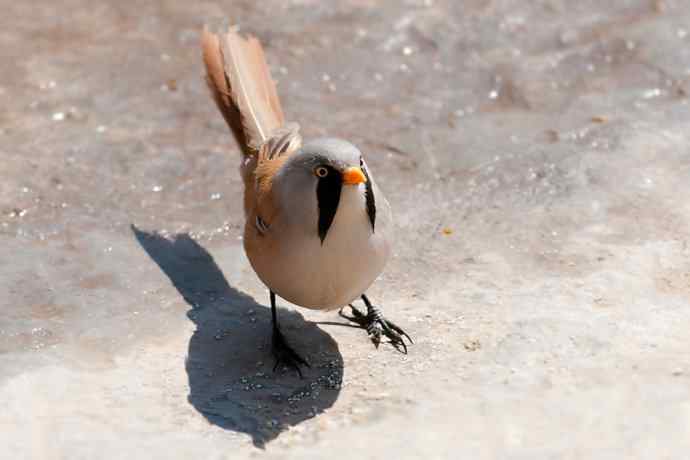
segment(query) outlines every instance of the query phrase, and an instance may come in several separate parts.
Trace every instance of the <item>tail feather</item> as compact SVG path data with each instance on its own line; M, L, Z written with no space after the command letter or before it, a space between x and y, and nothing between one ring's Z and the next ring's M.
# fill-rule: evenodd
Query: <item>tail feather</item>
M207 71L207 82L218 107L232 131L236 140L246 155L255 155L263 144L270 139L273 133L284 125L284 117L274 82L272 81L261 43L254 37L244 38L231 29L223 36L212 34L205 28L202 35L202 44L203 56Z
M278 123L277 129L285 124L284 116L275 84L271 77L262 45L257 38L252 36L248 40L248 44L251 50L250 55L252 63L252 68L256 70L256 82L258 86L258 90L263 99L267 102L271 112L274 117L273 123Z
M221 51L219 39L217 35L211 33L204 28L202 38L202 43L203 57L207 72L206 80L216 105L231 129L236 140L245 155L251 154L242 124L242 118L239 110L233 101L231 97L230 83L226 77L224 67L223 57Z

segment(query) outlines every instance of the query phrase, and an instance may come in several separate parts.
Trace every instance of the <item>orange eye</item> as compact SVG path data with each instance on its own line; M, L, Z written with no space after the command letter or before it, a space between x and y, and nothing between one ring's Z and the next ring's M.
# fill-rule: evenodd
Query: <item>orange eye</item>
M322 166L320 166L315 168L314 173L317 177L322 178L327 176L329 172L327 168Z

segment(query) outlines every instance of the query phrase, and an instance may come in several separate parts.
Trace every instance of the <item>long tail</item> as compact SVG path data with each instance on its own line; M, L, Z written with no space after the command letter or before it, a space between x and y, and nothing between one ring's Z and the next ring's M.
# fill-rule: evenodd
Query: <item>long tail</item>
M285 124L282 109L273 80L272 82L261 43L252 35L245 39L235 31L231 29L224 35L213 34L204 28L202 38L203 57L207 72L207 82L217 106L231 129L238 144L246 155L255 155L263 144L280 128Z

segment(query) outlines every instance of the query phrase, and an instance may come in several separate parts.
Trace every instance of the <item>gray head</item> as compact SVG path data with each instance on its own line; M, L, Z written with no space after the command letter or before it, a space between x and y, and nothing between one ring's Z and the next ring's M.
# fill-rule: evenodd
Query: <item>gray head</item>
M281 203L288 219L303 226L307 232L316 232L323 243L337 211L341 203L344 193L350 196L352 191L356 192L355 205L359 204L368 214L373 228L375 220L375 205L372 184L361 153L358 148L346 141L332 138L321 138L307 143L297 152L290 157L276 175L274 179L274 189L281 197Z
M321 161L334 167L342 169L350 167L359 167L362 155L359 149L351 143L344 140L333 138L319 138L304 144L297 155L292 158L298 162L310 159L316 161Z

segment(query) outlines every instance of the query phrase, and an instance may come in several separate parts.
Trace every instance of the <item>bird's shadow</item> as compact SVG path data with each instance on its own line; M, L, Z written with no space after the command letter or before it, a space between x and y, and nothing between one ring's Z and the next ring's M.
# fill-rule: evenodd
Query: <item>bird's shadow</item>
M333 405L340 392L343 372L343 361L336 342L315 324L304 320L300 314L284 310L278 311L281 328L292 345L310 362L311 367L303 369L304 378L300 379L294 370L279 369L274 373L270 346L271 328L270 309L230 286L211 255L187 234L180 234L171 238L140 230L132 225L132 231L141 246L166 275L191 308L186 315L196 324L196 330L191 337L185 364L190 390L188 401L211 423L226 429L249 434L256 446L262 447L286 429L313 417Z

